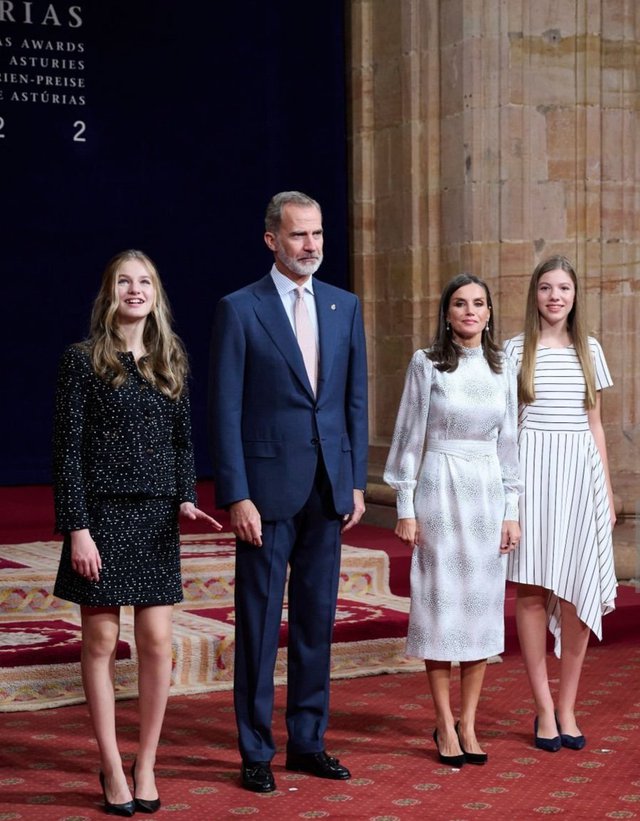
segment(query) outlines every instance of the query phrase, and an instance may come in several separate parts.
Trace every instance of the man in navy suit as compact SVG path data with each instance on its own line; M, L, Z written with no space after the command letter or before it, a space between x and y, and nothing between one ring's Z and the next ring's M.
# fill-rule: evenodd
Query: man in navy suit
M275 260L268 276L223 298L217 306L212 343L210 386L214 474L217 505L228 508L236 541L235 609L236 633L234 697L242 765L242 786L255 792L269 792L276 788L270 764L275 752L271 728L274 692L273 679L287 575L288 611L287 769L333 779L349 779L349 770L325 752L324 736L328 721L330 651L339 577L341 534L357 523L364 513L368 442L366 354L362 316L356 295L314 279L322 260L323 242L322 215L318 202L299 192L283 192L274 196L267 207L264 239Z

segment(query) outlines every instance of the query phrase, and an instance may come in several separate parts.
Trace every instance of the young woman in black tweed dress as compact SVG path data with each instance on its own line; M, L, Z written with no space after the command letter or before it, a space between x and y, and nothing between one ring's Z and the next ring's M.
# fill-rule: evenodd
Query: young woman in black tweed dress
M178 518L200 519L220 531L221 525L195 506L195 476L191 438L189 397L186 389L187 359L182 343L172 330L169 306L154 263L141 251L126 251L113 258L107 267L93 308L89 340L68 347L61 360L57 386L54 443L54 482L57 531L65 537L54 593L81 606L83 640L81 662L84 688L101 757L101 781L107 813L128 816L136 811L155 812L160 806L153 769L169 691L171 664L172 605L182 599ZM114 667L122 605L133 605L139 672L140 729L138 754L132 771L134 795L130 792L117 743L115 722Z

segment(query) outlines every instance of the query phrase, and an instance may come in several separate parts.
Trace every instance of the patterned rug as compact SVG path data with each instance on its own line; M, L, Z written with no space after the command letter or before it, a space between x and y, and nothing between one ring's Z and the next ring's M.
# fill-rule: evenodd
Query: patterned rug
M0 546L0 711L36 710L84 701L79 666L81 638L79 608L51 595L61 547L60 541ZM184 601L175 607L174 620L172 694L190 694L231 688L234 645L233 600L234 572L233 535L228 533L216 536L186 535L181 537ZM389 589L389 556L383 551L343 545L339 597L332 652L332 678L343 678L421 669L422 663L404 658L409 599L392 595ZM133 608L123 608L121 637L116 658L116 689L119 699L137 695L137 663L133 631ZM285 603L276 671L276 683L285 682L287 627Z

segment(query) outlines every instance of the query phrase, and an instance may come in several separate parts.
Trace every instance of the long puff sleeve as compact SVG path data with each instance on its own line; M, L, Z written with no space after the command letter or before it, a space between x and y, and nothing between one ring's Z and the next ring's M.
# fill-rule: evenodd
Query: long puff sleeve
M518 410L517 387L517 366L511 357L505 356L503 366L506 385L506 409L503 423L498 432L497 445L497 453L501 469L503 486L505 495L505 510L504 519L517 521L519 517L519 497L523 490L523 484L520 478L519 469L517 437Z
M396 421L392 442L383 477L385 482L397 491L397 518L415 518L414 493L425 446L433 367L432 363L423 350L419 350L414 353L407 370L403 392Z

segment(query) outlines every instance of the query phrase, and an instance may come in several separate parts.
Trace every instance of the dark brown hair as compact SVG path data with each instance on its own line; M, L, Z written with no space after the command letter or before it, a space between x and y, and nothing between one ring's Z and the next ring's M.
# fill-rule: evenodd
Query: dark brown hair
M493 330L494 326L492 298L488 287L484 281L472 274L462 273L453 278L445 287L441 296L438 317L438 325L428 355L439 371L452 372L457 369L462 349L453 339L451 331L448 329L447 316L452 295L460 288L470 284L480 285L485 291L488 307L490 311L487 327L482 333L481 345L486 359L492 371L496 373L502 372L502 352L493 339Z

